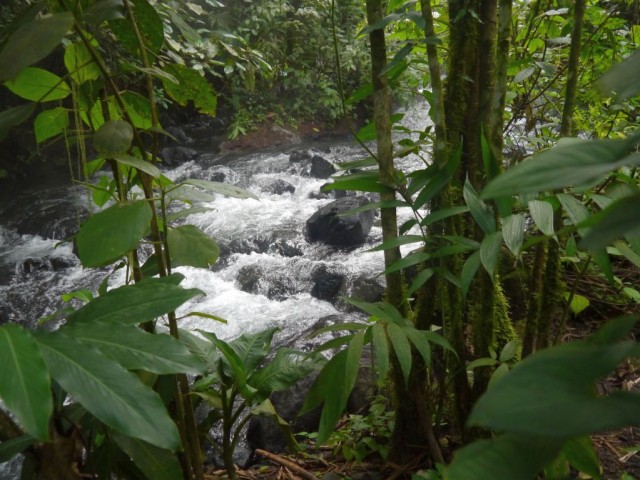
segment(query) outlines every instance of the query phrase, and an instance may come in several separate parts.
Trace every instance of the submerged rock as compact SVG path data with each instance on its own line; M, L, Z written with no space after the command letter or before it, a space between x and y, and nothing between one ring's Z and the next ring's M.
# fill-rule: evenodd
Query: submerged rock
M344 275L334 272L328 270L325 265L321 265L318 269L313 272L312 277L314 284L311 293L312 296L321 300L331 301L334 300L339 291L344 280Z
M186 147L166 147L162 149L160 153L160 157L165 165L172 167L175 167L192 160L196 157L198 153L196 150Z
M371 202L363 197L345 197L336 200L321 208L307 220L306 225L309 240L322 242L338 247L349 247L363 244L373 224L374 214L371 210L344 216L338 215Z

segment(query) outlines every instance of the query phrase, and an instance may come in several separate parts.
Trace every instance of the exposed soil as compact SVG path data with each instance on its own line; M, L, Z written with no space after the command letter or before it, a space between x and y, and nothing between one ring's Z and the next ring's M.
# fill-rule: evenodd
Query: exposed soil
M272 147L294 145L309 140L316 140L325 138L345 136L350 133L348 125L344 122L332 126L319 122L308 121L302 123L296 127L282 126L275 123L268 118L261 126L254 130L232 140L223 141L220 145L221 151L227 151L250 150Z

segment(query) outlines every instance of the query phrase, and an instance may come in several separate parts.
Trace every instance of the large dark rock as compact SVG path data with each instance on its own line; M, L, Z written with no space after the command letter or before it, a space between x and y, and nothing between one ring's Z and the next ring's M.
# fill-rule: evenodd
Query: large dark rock
M312 275L312 279L314 283L311 293L312 296L321 300L331 301L334 300L339 291L344 280L344 276L339 273L329 271L325 265L322 265L314 271Z
M299 150L295 150L291 151L289 158L290 163L298 163L303 161L308 160L312 157L312 155L309 150L305 150L301 149Z
M236 278L240 289L248 293L263 295L270 299L280 301L285 300L297 292L295 286L291 281L290 277L281 275L274 275L258 264L254 264L245 266L240 269Z
M274 393L269 397L278 415L289 423L293 433L305 431L310 432L317 430L320 420L321 410L320 406L302 416L298 416L307 395L317 377L318 372L304 378L285 391ZM286 452L288 447L285 435L272 418L253 416L248 424L247 439L252 448L259 448L275 453Z
M272 179L274 180L265 183L261 186L261 190L265 192L273 194L280 195L287 193L294 193L296 189L292 184L284 180L280 179Z
M345 216L339 216L339 214L359 207L370 202L364 197L346 197L334 201L321 208L308 219L306 224L309 241L320 241L338 247L347 247L361 245L365 240L373 224L374 214L371 210Z
M162 149L160 153L160 157L165 165L172 167L175 167L192 160L196 157L198 152L195 150L190 148L177 146L179 147L166 147Z
M311 164L309 174L312 177L317 178L324 179L328 178L336 172L336 169L332 163L324 158L318 155L314 155L311 160Z

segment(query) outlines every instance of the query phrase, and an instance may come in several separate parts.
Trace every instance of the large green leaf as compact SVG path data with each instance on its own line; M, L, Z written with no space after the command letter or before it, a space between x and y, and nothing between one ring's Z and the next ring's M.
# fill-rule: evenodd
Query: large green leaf
M43 111L37 116L34 122L34 130L37 144L40 143L50 138L63 133L68 126L69 122L67 109L60 107L55 107L55 108Z
M230 347L238 356L241 360L245 368L248 372L252 372L267 356L270 352L273 336L279 329L275 327L257 332L244 334L229 342ZM213 339L209 333L201 332L208 338Z
M97 350L58 332L57 333L40 333L37 338L46 363L52 376L64 390L71 394L88 411L101 421L115 430L129 436L143 440L161 448L176 450L180 448L181 443L177 428L169 416L160 398L154 391L143 384L138 377Z
M130 324L136 324L152 320L174 310L188 300L203 293L197 289L185 289L178 285L184 277L178 273L162 278L147 278L137 283L116 288L93 300L68 316L69 322L112 322Z
M81 84L85 82L98 79L101 73L93 58L84 43L79 41L69 45L65 48L64 61L66 67L71 77L77 84Z
M23 25L11 35L0 52L0 82L14 79L24 68L34 64L48 55L61 41L74 24L73 14L69 12L62 12L42 18L38 18Z
M640 155L628 155L631 148L638 142L640 134L636 133L625 140L598 140L564 139L560 140L557 146L541 153L510 168L490 182L482 193L483 198L493 198L498 196L531 193L558 189L569 186L580 185L593 181L624 165L640 165Z
M0 396L9 410L15 414L19 422L26 432L38 440L45 441L49 440L49 420L53 410L53 404L50 377L37 344L29 332L17 325L5 325L0 327L0 364L4 370L0 377Z
M559 453L564 440L512 434L507 434L491 439L477 441L456 451L452 462L447 469L447 480L453 480L532 480Z
M323 186L321 190L324 192L334 190L345 190L371 192L384 193L389 193L393 191L391 188L380 183L379 174L377 170L375 171L368 171L334 177L333 182Z
M154 8L147 0L129 0L131 5L135 19L136 26L142 38L144 44L144 48L150 53L157 54L160 50L164 42L164 37L163 22ZM128 19L121 19L116 17L116 19L109 20L109 25L121 43L128 52L137 57L140 53L137 37L130 20Z
M379 382L383 382L386 378L386 375L389 369L389 351L388 338L383 324L379 322L375 322L371 327L372 341L373 351L377 377Z
M81 226L76 238L76 243L80 260L85 267L98 267L112 263L136 248L146 231L152 216L151 210L148 202L141 200L130 203L114 205L93 215Z
M599 82L602 90L606 93L615 93L618 103L635 96L640 92L640 58L640 51L637 50L623 61L615 65L606 73L602 77Z
M290 387L299 380L309 375L321 362L322 356L313 356L309 357L306 353L284 348L279 348L274 357L265 367L259 369L251 375L250 382L252 386L266 398L273 392L281 391Z
M466 297L471 284L481 264L480 251L476 251L471 255L467 258L461 272L461 277L460 281L463 294L464 297Z
M113 120L103 123L94 135L93 143L95 148L100 154L106 158L111 158L115 156L125 154L131 147L134 136L133 128L130 124L122 120Z
M491 278L493 278L498 262L503 239L501 230L487 235L483 240L480 247L480 259L483 266Z
M600 212L595 215L588 222L592 227L585 236L582 242L583 246L591 250L597 250L602 249L611 244L616 240L626 236L632 238L640 237L640 220L637 213L640 212L640 195L636 194L616 201Z
M525 222L524 214L513 214L506 218L503 222L502 236L506 245L509 249L516 257L520 254L524 238Z
M573 437L640 423L640 396L627 392L617 392L607 396L597 396L594 382L612 371L623 359L634 353L635 344L631 342L608 345L598 345L586 342L576 342L542 351L527 358L494 384L478 401L469 419L470 424L479 425L500 431L554 437Z
M150 334L135 326L93 321L78 323L63 327L62 331L67 335L96 348L129 370L143 370L158 374L170 374L181 373L202 374L205 370L204 365L182 344L174 338L166 334Z
M555 236L554 227L554 217L553 206L547 201L532 200L528 202L530 214L539 230L544 234L550 236Z
M387 326L387 334L391 345L400 366L405 385L408 385L408 380L412 364L412 359L411 346L404 329L394 323L389 323Z
M125 13L123 0L99 0L83 11L83 19L87 22L95 25L96 26L100 25L104 21L116 19L125 19Z
M150 162L146 161L142 159L125 154L118 154L114 155L114 159L120 164L135 168L140 171L144 172L150 175L155 178L159 178L161 174L160 170L154 165Z
M478 195L468 179L467 179L464 185L463 192L465 202L469 208L472 215L475 221L487 235L488 234L495 232L496 228L495 220L493 212L490 207L483 202Z
M39 102L45 102L63 99L70 95L71 91L68 85L62 78L55 74L43 69L35 67L28 67L21 71L14 80L5 82L5 86L13 93L24 99Z
M207 268L216 262L219 256L220 252L219 248L215 241L209 237L197 227L190 225L185 225L168 229L167 240L172 267L183 266L190 266L203 268Z
M347 404L348 398L355 382L360 362L365 332L361 332L353 336L348 347L337 354L325 365L308 394L301 411L301 415L309 411L319 404L324 402L318 433L317 442L321 444L328 439Z
M200 113L215 116L217 107L217 97L210 82L209 82L195 70L183 65L171 64L164 67L165 71L178 81L178 84L167 78L162 78L163 84L168 95L180 105L185 106L191 101Z
M160 448L138 439L119 434L115 431L112 436L116 443L133 461L149 480L179 480L183 479L182 469L178 460L175 454L168 450Z
M186 346L192 354L196 355L207 368L208 372L214 372L217 368L217 362L219 358L215 345L211 342L193 334L187 330L179 329L179 336L180 342Z
M22 435L11 439L0 442L0 463L5 463L38 441L30 435Z

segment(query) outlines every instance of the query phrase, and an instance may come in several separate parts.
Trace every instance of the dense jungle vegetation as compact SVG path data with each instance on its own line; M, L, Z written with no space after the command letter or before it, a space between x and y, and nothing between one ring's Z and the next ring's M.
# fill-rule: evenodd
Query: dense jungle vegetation
M79 303L56 314L62 325L57 331L29 331L17 325L0 325L0 462L23 453L22 478L67 479L94 478L211 479L204 465L205 447L217 451L231 480L247 474L234 468L232 453L251 414L278 417L268 397L320 369L303 410L323 405L319 429L303 436L306 459L314 455L313 445L329 445L347 461L375 461L392 478L468 480L606 478L590 435L640 425L640 397L634 387L603 393L596 385L622 365L635 373L640 347L633 336L640 293L640 220L638 98L640 91L640 7L637 0L242 0L11 0L0 6L0 80L4 104L0 110L0 140L26 125L40 149L62 144L98 208L73 239L84 268L126 269L127 285L68 294ZM182 287L178 266L209 267L219 258L219 246L196 227L178 222L218 194L248 199L252 194L232 185L195 179L174 183L157 166L163 114L178 105L211 116L225 109L229 137L243 135L267 121L288 126L319 119L326 125L370 113L370 122L356 133L368 155L344 166L326 188L378 193L380 199L361 208L380 209L387 290L384 303L348 300L370 317L368 322L327 327L345 333L311 354L284 349L270 352L274 329L225 341L208 332L181 331L175 309L202 292ZM365 345L371 345L380 393L367 415L343 417ZM419 95L432 120L420 132L408 132L390 105ZM424 168L402 172L394 162L409 154L424 158ZM588 316L590 323L578 340L565 335L570 322ZM215 441L207 434L214 423L221 425L222 441ZM211 407L204 421L193 412L201 402ZM397 209L412 211L412 220L399 225ZM151 241L153 254L143 260L139 246ZM315 478L308 470L288 464L296 476ZM91 182L100 169L112 172L110 179ZM4 174L17 163L12 157L3 159ZM218 321L217 312L191 312ZM320 353L339 348L328 360Z

